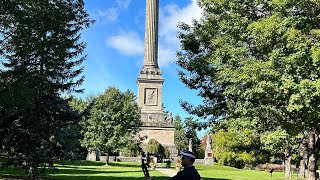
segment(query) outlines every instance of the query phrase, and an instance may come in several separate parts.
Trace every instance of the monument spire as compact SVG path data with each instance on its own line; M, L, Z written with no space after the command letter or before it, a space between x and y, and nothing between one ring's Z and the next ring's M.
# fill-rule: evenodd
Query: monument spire
M144 62L144 66L147 66L157 68L158 66L158 16L158 12L159 0L146 0L146 14L145 35L145 47Z
M146 13L145 36L145 46L144 63L139 75L137 79L138 91L138 105L141 110L141 120L142 124L140 133L140 137L148 137L142 143L142 147L146 147L147 144L150 139L155 139L165 147L169 149L171 155L173 156L177 155L177 150L174 144L174 128L173 121L171 113L169 114L163 111L162 100L162 89L164 81L162 74L158 65L158 26L159 0L146 0Z

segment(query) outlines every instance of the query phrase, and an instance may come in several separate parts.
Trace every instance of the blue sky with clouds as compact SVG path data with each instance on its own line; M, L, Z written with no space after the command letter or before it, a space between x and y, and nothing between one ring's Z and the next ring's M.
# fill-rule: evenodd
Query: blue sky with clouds
M136 81L143 64L144 48L145 12L146 0L85 0L86 8L90 15L96 22L88 29L82 32L82 39L88 44L85 53L88 57L84 64L84 69L85 80L82 86L86 92L80 96L85 97L90 94L95 94L103 92L109 86L115 86L124 91L128 89L132 91L137 95L137 86ZM172 112L174 116L178 114L184 118L189 116L179 105L179 99L187 100L196 104L201 103L201 99L197 96L197 92L189 89L179 80L176 69L179 68L173 63L176 59L176 53L179 49L179 40L176 38L178 30L177 26L178 22L184 22L189 23L194 19L199 19L201 16L201 10L197 5L195 0L159 0L159 50L158 61L165 80L163 87L163 102L168 111Z

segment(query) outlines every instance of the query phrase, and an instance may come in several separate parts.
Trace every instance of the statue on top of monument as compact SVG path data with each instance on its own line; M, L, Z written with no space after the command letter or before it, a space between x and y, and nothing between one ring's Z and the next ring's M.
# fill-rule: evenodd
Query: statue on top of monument
M171 125L173 123L173 119L171 111L169 114L168 121Z
M189 151L193 152L192 149L192 138L190 138L189 141L189 148L188 146Z
M209 133L208 132L206 139L206 149L212 149L211 143L212 144L211 138Z

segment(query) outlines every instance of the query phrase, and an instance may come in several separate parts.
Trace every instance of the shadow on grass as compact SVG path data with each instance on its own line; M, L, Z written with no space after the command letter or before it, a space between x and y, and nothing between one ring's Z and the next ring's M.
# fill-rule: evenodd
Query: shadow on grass
M113 162L108 164L109 166L122 167L135 167L140 168L141 167L141 163L139 164L130 164L120 163L116 163Z
M93 176L89 177L85 176L53 176L49 177L46 177L46 179L51 180L86 180L90 179L99 180L145 180L145 178L141 176L142 177L124 177L106 176ZM156 176L151 178L154 180L167 180L170 178L166 177Z
M49 169L48 173L49 172L48 174L57 174L55 175L64 174L72 175L75 174L82 175L89 174L87 175L98 174L106 174L117 173L138 172L142 172L138 170L137 171L131 170L133 171L122 171L112 170L108 170L100 169L102 170L96 169L98 170L88 169L84 169L72 168L70 169L58 169L54 172L56 173L51 173Z
M14 175L15 176L11 175L0 175L0 179L9 180L32 180L32 178L26 176L22 176Z
M76 160L78 161L57 161L54 163L64 166L64 165L77 166L102 166L106 164L103 162L87 161L80 161Z
M145 178L141 176L142 177L124 177L106 176L93 176L89 177L85 176L61 176L58 175L54 176L48 177L45 179L54 180L76 180L74 179L81 180L93 179L96 180L129 180L127 179L134 180L144 180ZM153 175L152 180L167 180L170 178L168 177L158 176L154 176ZM201 178L204 180L230 180L232 179L216 178Z

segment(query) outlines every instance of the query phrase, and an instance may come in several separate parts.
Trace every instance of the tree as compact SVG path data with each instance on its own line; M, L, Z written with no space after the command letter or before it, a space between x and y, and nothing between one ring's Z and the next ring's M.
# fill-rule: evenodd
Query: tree
M61 140L60 144L61 144L63 151L61 151L61 153L59 157L60 159L69 160L81 160L85 159L87 151L84 147L82 147L80 142L83 138L83 136L80 132L84 129L82 125L86 115L87 115L88 111L90 108L90 104L89 100L85 100L74 97L69 97L71 98L67 98L69 104L76 113L80 115L80 119L76 122L67 126L63 127L58 135Z
M181 121L181 118L178 114L176 117L175 115L174 122L175 129L174 136L174 142L176 147L179 153L180 152L188 150L188 139L187 139L185 130Z
M31 173L33 177L37 176L37 166L52 162L61 150L59 135L62 128L75 123L80 119L79 114L71 109L66 99L61 98L62 93L81 92L77 87L83 82L83 77L79 77L82 71L81 63L86 59L82 54L85 48L85 43L80 41L80 30L88 28L91 22L84 8L84 4L82 0L69 1L65 0L51 1L37 1L5 0L0 2L0 81L1 85L0 92L0 139L1 153L6 154L7 165L12 165L23 168Z
M196 131L200 129L198 125L198 122L193 119L192 117L189 117L185 119L184 124L185 124L184 129L185 127L186 137L187 139L192 141L192 150L197 158L204 158L204 153L202 149L201 148L201 142L197 135Z
M262 135L261 140L261 141L263 145L262 149L263 148L271 152L271 154L285 162L285 168L288 176L285 178L290 179L291 177L291 173L292 175L291 169L291 165L292 155L296 154L297 148L297 138L295 137L290 136L286 131L279 129L277 129L273 131L267 131Z
M91 109L90 114L86 120L84 126L84 138L82 142L83 146L87 148L89 152L98 151L109 156L109 154L120 150L130 144L134 142L139 131L139 127L141 126L140 115L140 111L136 102L135 101L135 95L130 91L122 92L117 88L113 87L109 87L100 95L95 99Z
M178 53L177 63L182 69L179 73L182 81L190 88L199 90L199 95L204 98L204 103L199 106L195 107L186 102L182 103L183 107L192 114L209 119L209 123L222 119L230 120L239 118L250 119L257 121L257 127L266 130L280 127L289 133L295 135L303 131L309 131L309 150L308 179L315 179L315 157L317 137L319 130L319 110L318 101L320 97L319 79L320 55L319 41L320 37L319 22L320 3L314 0L300 1L292 0L282 1L272 0L262 1L258 0L252 1L247 0L241 1L230 0L214 1L199 0L199 4L204 11L202 19L190 25L180 24L181 31L180 36L182 51Z
M150 139L148 142L146 149L149 153L153 154L159 158L159 161L162 161L163 158L168 158L170 156L170 152L169 152L168 148L163 147L158 141L154 139Z

